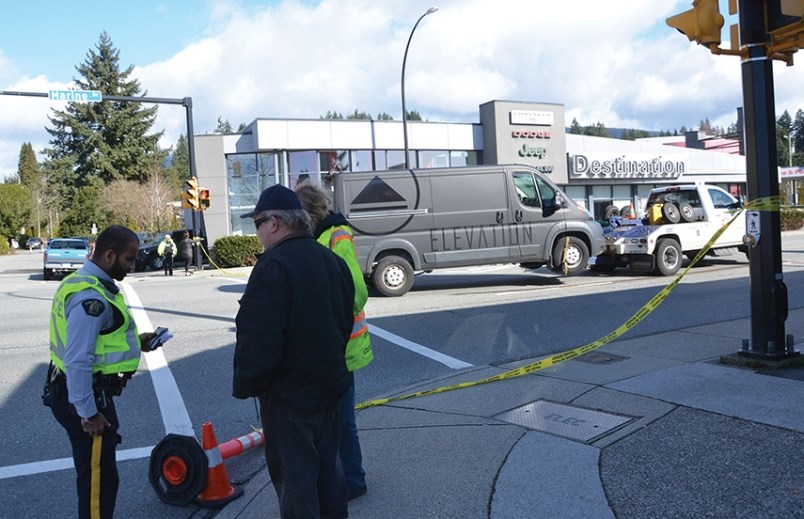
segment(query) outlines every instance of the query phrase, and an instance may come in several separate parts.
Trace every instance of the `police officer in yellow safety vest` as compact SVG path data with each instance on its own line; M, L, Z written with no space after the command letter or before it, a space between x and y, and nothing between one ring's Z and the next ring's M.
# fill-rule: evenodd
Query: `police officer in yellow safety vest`
M78 271L65 277L55 294L50 317L50 364L43 397L56 419L68 433L77 474L78 514L79 518L112 518L118 489L118 474L116 464L116 446L122 440L118 434L118 419L112 397L119 395L127 380L137 370L141 349L146 350L154 333L139 333L122 295L114 280L121 281L133 267L139 244L138 236L125 226L113 225L104 230L98 237L93 255ZM72 516L62 509L57 516Z
M354 315L354 323L351 335L346 348L346 365L352 376L351 385L342 399L339 407L340 425L340 444L339 453L347 484L348 500L364 495L367 491L365 472L362 466L362 455L355 420L355 388L353 372L369 364L373 358L373 352L370 340L364 307L368 299L368 292L363 275L358 263L352 237L352 233L344 216L329 210L329 198L326 192L308 182L303 182L294 188L303 206L310 215L313 235L319 243L329 248L346 262L351 272L355 290Z

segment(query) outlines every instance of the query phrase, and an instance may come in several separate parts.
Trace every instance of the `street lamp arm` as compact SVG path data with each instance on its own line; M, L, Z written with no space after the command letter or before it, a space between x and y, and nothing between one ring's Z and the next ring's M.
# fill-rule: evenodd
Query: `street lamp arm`
M437 8L431 7L423 14L417 20L412 29L407 42L403 58L401 74L401 91L402 113L404 148L404 161L405 169L410 169L409 152L407 126L407 116L405 94L405 77L406 63L408 52L413 35L417 27L424 17L437 11Z

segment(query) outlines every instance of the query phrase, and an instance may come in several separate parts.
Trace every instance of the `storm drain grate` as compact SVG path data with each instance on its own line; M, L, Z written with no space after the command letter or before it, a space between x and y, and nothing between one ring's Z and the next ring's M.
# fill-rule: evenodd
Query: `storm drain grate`
M547 401L539 400L497 415L495 418L518 425L563 437L587 443L621 426L634 419L633 417L617 415Z

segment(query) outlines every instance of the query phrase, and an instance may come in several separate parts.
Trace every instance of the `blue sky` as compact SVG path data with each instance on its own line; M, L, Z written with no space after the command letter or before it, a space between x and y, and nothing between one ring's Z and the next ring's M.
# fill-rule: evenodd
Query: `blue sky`
M666 25L664 18L690 8L690 0L416 0L307 0L265 1L243 0L190 0L115 2L88 0L61 2L31 0L5 3L0 20L0 90L40 92L70 87L77 66L97 43L101 31L107 31L120 54L121 67L134 66L133 75L151 97L193 98L196 134L214 131L219 116L236 126L260 118L316 118L330 110L384 112L400 119L400 71L405 45L415 20L432 5L440 9L421 22L411 43L406 70L406 104L431 121L477 121L478 105L493 99L562 103L569 121L656 130L696 126L703 117L724 128L736 120L736 107L742 104L740 61L737 57L715 56ZM0 179L16 172L20 146L29 141L37 152L47 146L47 117L55 106L43 99L0 96ZM788 67L777 63L775 70L777 111L804 109L804 64ZM170 147L185 130L183 109L161 105L154 131L165 130L161 146ZM722 47L728 46L728 19ZM721 0L721 12L727 13L727 1Z

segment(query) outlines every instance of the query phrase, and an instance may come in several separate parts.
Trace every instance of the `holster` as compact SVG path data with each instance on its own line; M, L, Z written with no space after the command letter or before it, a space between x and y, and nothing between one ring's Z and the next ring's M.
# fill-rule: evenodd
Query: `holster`
M65 389L64 380L64 374L51 362L48 369L42 395L43 406L51 407L54 400L61 397L61 392Z

